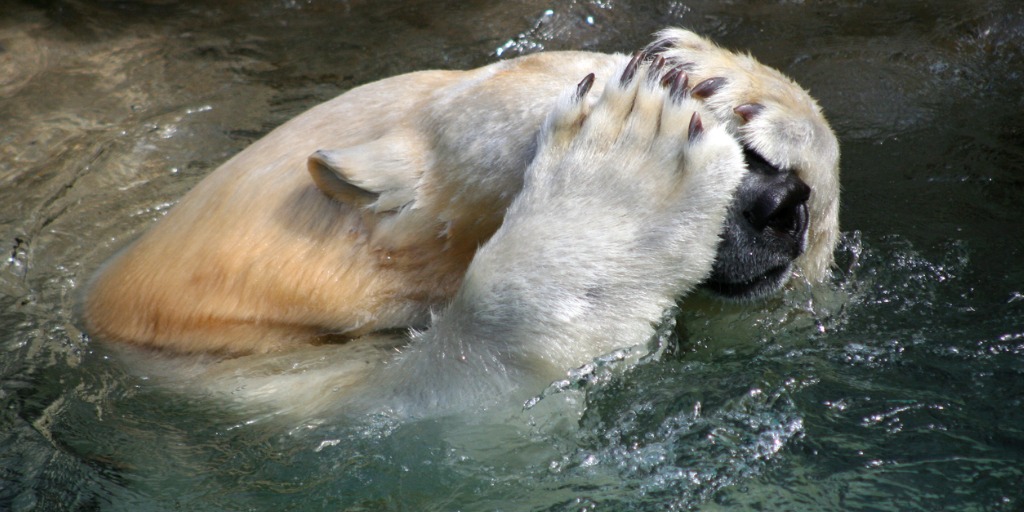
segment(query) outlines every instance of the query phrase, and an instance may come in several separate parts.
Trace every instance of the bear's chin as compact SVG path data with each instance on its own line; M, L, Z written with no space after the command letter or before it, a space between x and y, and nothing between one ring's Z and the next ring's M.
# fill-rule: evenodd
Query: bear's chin
M730 300L740 301L761 299L776 293L787 283L791 274L792 264L785 264L773 267L751 278L740 280L732 280L727 277L715 272L705 281L698 286L714 296Z

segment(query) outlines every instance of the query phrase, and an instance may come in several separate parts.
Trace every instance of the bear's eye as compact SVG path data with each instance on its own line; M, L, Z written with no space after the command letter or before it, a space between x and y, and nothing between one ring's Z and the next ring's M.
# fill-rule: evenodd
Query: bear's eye
M781 173L782 169L772 164L757 152L749 147L744 146L744 158L749 170L752 171L768 175L773 175Z

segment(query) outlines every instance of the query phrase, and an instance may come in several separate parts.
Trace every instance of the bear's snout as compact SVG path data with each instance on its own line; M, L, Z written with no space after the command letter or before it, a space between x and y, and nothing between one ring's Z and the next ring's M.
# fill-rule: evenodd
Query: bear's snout
M775 291L788 280L793 261L804 252L809 225L809 212L807 203L813 190L794 172L771 164L750 148L744 150L747 171L736 193L727 218L711 275L701 286L723 296L744 299L765 296Z
M758 187L762 191L742 211L743 216L753 229L762 236L772 236L791 246L790 254L793 259L802 253L808 225L808 215L807 202L810 196L811 190L795 173L784 172L764 177L765 183Z

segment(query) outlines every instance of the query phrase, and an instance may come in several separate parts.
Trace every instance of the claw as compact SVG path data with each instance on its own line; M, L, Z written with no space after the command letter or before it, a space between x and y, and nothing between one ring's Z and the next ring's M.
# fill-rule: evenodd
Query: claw
M717 92L728 81L723 77L713 77L705 80L694 86L692 91L692 95L697 98L702 99L709 97Z
M692 116L689 124L688 135L688 141L692 143L702 135L704 131L701 120L700 115L695 111Z
M688 74L680 68L678 68L678 72L674 77L672 81L669 93L670 97L677 103L689 96L690 92L688 88Z
M666 72L662 77L661 82L662 87L668 87L672 84L676 77L682 70L678 67L673 67Z
M733 109L735 113L741 117L745 123L749 122L752 118L756 116L765 109L764 105L757 103L748 103L736 107Z
M578 83L574 98L575 101L578 102L585 98L593 86L595 79L595 73L589 73Z
M657 56L652 62L649 67L647 71L647 80L650 85L653 85L658 79L665 64L665 59L661 56Z
M635 75L641 61L643 61L646 55L643 51L635 53L624 70L620 79L620 86L626 86L631 82Z

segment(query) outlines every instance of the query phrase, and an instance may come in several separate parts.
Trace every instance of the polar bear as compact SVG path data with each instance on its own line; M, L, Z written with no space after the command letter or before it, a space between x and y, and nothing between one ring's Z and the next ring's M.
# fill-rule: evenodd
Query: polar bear
M783 74L682 29L667 29L635 57L581 52L545 52L466 71L421 71L360 86L289 121L225 163L190 191L163 220L110 260L87 285L83 314L86 329L93 337L175 352L241 356L401 329L415 329L402 355L388 364L390 380L440 403L457 386L423 385L432 380L520 382L526 375L550 377L613 349L645 342L664 308L699 285L726 297L760 297L782 286L796 267L811 283L824 278L838 234L838 142L813 99Z

